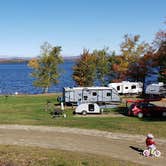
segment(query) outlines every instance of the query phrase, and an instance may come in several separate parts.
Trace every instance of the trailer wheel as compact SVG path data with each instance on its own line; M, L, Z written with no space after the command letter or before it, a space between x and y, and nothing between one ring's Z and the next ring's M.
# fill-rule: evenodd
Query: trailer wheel
M137 114L138 118L143 118L143 113L139 112L141 113L138 113L138 116Z
M87 113L84 109L82 112L82 115L86 115Z

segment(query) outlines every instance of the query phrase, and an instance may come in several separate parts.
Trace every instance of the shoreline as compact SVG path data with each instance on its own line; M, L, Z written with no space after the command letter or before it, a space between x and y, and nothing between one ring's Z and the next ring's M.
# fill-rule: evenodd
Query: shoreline
M0 96L49 96L58 95L62 95L62 93L60 92L54 92L56 93L50 92L52 93L46 93L32 94L0 94Z

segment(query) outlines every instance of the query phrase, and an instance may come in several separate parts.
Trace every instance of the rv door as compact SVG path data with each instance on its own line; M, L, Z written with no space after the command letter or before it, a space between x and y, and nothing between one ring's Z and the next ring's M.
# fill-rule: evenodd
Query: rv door
M103 102L110 102L112 99L112 90L104 90L103 93Z
M82 101L84 102L88 102L89 100L89 93L90 93L89 89L86 89L86 88L82 90Z
M98 92L94 90L92 91L91 92L91 101L94 102L98 101Z
M76 92L72 91L69 91L69 100L70 102L74 102L74 93Z

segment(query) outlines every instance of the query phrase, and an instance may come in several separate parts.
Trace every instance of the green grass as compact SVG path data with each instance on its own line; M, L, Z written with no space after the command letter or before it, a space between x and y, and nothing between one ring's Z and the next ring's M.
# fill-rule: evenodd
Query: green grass
M110 166L108 165L115 166L131 166L136 165L134 166L139 166L139 164L134 163L126 161L119 160L112 158L104 156L100 156L92 154L85 154L78 152L73 152L61 150L48 149L33 147L10 146L0 145L0 165L3 166Z
M13 124L36 125L58 126L73 127L92 129L95 129L114 132L118 132L134 134L141 134L145 135L151 131L156 137L162 138L160 137L166 138L166 123L165 119L139 119L135 117L127 117L129 116L121 117L74 117L72 114L72 109L70 108L66 109L67 118L51 118L50 112L53 108L46 112L45 110L45 106L48 100L49 101L56 104L56 95L28 95L22 96L9 96L6 100L5 96L0 96L0 124ZM112 112L117 113L118 109L114 110L107 110L108 112ZM123 112L123 109L120 111Z

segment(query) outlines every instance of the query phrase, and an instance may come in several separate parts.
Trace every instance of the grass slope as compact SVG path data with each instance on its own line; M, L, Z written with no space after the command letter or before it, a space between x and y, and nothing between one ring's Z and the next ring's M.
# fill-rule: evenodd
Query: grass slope
M47 149L39 148L24 147L18 146L8 146L0 145L0 165L3 166L111 166L131 166L135 165L136 166L141 166L138 164L126 161L118 160L109 157L93 155L91 154L85 154L78 152L72 152L60 150Z
M156 137L160 137L166 138L166 121L162 119L139 119L135 117L127 117L129 116L121 117L73 117L71 108L66 109L67 118L51 118L49 111L45 112L45 108L47 101L54 103L56 103L56 95L25 95L21 96L10 96L6 98L5 96L0 96L0 124L13 124L36 125L59 126L74 127L92 129L96 129L114 132L120 132L134 134L141 134L145 135L151 131ZM53 108L49 109L53 111Z

